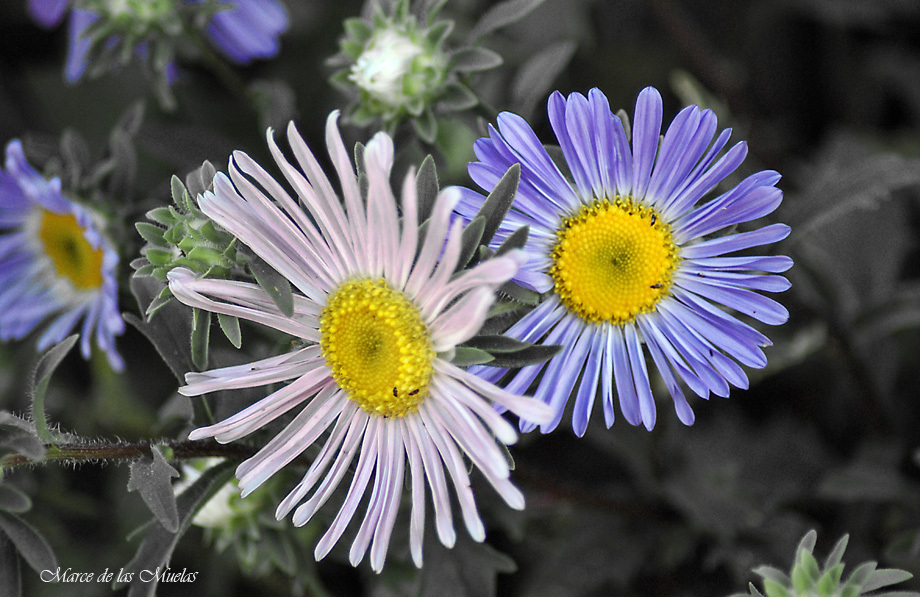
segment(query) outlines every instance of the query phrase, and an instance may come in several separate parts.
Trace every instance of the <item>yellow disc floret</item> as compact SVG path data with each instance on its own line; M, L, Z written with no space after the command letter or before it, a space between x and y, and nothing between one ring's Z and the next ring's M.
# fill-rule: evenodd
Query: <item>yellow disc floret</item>
M551 255L554 263L550 270L555 285L554 289L563 304L582 319L598 323L605 322L621 325L634 320L639 313L648 312L669 292L673 273L679 261L678 250L673 241L669 226L663 222L654 209L636 204L628 197L616 197L614 201L598 200L584 206L575 214L562 220Z
M42 210L38 231L39 239L58 276L67 279L78 290L92 290L101 287L103 283L102 265L103 261L103 252L101 248L93 248L84 235L84 231L73 214L59 214L46 210Z
M323 355L336 381L361 408L371 414L386 417L400 417L412 413L427 396L435 354L428 329L418 308L405 294L389 287L384 279L359 279L343 282L329 298L320 316L320 344Z

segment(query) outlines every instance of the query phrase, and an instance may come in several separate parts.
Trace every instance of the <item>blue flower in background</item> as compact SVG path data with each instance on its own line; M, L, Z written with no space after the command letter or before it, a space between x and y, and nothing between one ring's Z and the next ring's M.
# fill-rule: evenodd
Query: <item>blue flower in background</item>
M121 371L123 362L114 345L114 335L124 332L124 322L117 307L117 287L114 274L119 258L97 231L90 213L62 196L59 178L46 180L27 163L19 140L13 140L6 147L5 171L0 169L0 237L0 340L21 339L47 320L53 320L38 340L38 349L43 350L65 338L82 318L81 351L86 359L90 354L90 339L95 331L97 346L105 351L112 367Z
M774 186L781 176L772 170L755 173L724 193L701 203L704 197L744 162L748 147L741 141L719 157L731 133L725 129L713 142L718 120L712 111L693 106L681 110L660 141L663 103L657 90L647 87L638 97L631 143L620 119L612 114L606 96L595 88L587 95L553 93L548 102L549 118L574 183L565 177L524 119L508 112L498 115L498 126L474 144L478 161L469 165L470 176L481 187L490 191L510 166L521 163L521 182L513 205L492 244L495 248L520 226L529 226L526 261L513 281L541 293L553 292L505 333L520 340L563 345L562 352L547 363L524 367L513 374L506 387L512 393L525 392L542 372L534 396L553 406L556 419L540 428L545 433L558 426L571 393L574 397L573 428L579 436L585 432L595 399L600 394L607 427L614 422L614 384L621 413L630 424L654 428L656 409L646 363L646 348L669 390L679 419L689 426L695 419L677 378L700 397L729 396L730 386L748 388L748 379L739 364L762 369L767 361L761 347L772 345L768 338L715 303L770 325L784 324L789 314L783 306L755 291L778 292L788 289L790 282L777 274L793 266L787 256L724 256L737 251L776 242L788 236L790 228L782 223L702 241L704 236L772 213L782 201L782 192ZM485 199L478 193L466 189L456 212L471 220ZM476 367L477 374L494 383L508 372L504 368ZM522 421L523 430L535 425Z
M258 58L270 58L279 52L278 36L288 28L288 16L284 5L278 0L217 0L219 4L227 4L229 7L214 14L206 29L206 34L213 42L216 48L233 61L240 64L247 64ZM65 75L68 82L75 82L83 76L88 65L88 56L92 43L83 33L101 17L99 13L81 7L78 3L71 8L68 26L68 54ZM54 27L61 22L72 0L29 0L29 11L34 20L44 27ZM146 44L138 44L138 52L147 55ZM201 4L204 0L181 0L186 4ZM114 36L109 43L115 43L118 37ZM176 12L172 7L170 14ZM175 75L169 74L171 80Z

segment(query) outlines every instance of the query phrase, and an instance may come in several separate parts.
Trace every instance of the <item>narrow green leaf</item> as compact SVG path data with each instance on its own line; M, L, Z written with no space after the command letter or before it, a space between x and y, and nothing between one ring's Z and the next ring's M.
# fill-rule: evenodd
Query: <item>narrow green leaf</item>
M451 21L440 21L440 22L432 26L427 32L425 37L427 42L432 45L435 46L442 44L447 38L453 29L454 23Z
M865 593L888 586L900 583L913 578L912 574L904 570L896 569L876 569L863 585L862 590Z
M431 212L436 198L439 192L439 185L437 172L434 161L430 154L423 161L416 176L416 181L418 197L418 222L423 222L430 218Z
M491 50L481 47L469 47L457 51L452 54L449 59L448 64L448 69L463 72L474 72L487 70L500 66L503 62L501 55Z
M193 309L192 324L192 329L190 341L191 353L193 364L200 370L206 369L209 358L209 339L211 319L211 312L196 308Z
M826 559L824 565L824 569L828 570L838 565L842 560L843 555L847 546L849 535L845 533L838 541Z
M436 118L430 108L427 108L416 117L413 121L413 125L417 135L420 139L429 144L434 144L437 135L438 125Z
M482 335L473 337L464 343L464 346L472 347L495 354L498 353L513 353L532 346L531 342L525 342L503 335Z
M57 559L52 549L42 535L37 532L34 528L19 517L13 514L5 512L0 512L0 530L13 544L25 562L34 570L39 573L43 570L55 570L57 566Z
M457 262L456 271L462 270L469 264L471 259L479 245L485 225L485 218L481 217L476 217L464 228L462 233L460 254Z
M507 368L517 368L546 362L561 351L562 345L534 345L511 353L499 354L492 354L496 358L488 363L491 366Z
M563 71L574 55L577 47L575 43L569 40L564 40L552 44L536 53L526 62L518 70L512 82L511 89L512 104L516 112L526 117L532 114L538 104L544 101L557 78Z
M231 476L235 463L231 462L224 462L206 471L188 488L175 498L180 525L177 532L173 533L158 525L150 526L132 560L124 566L126 571L134 573L127 597L151 597L155 596L158 580L151 580L144 576L149 582L144 582L138 572L142 570L154 570L167 564L179 540L187 529L196 513ZM125 583L116 583L115 590L123 587Z
M487 352L476 348L463 346L456 347L454 356L450 361L455 365L459 367L463 367L478 364L490 363L495 358Z
M65 339L60 343L50 349L41 356L32 375L31 392L31 401L32 417L35 422L37 435L45 443L51 443L53 439L48 424L44 407L45 394L49 385L51 376L57 367L77 342L79 336L75 334Z
M189 173L186 178L186 186L191 197L196 197L210 188L216 173L216 169L209 161L205 160L201 167ZM190 205L189 211L194 211L194 205Z
M769 579L764 579L764 589L767 597L792 597L792 596L786 587Z
M480 244L488 246L514 200L520 179L520 163L515 163L508 169L489 194L476 216L483 216L487 219Z
M855 585L862 587L873 574L877 567L877 562L865 562L856 568L851 574L846 583L848 585Z
M477 95L467 87L459 83L448 83L444 87L442 92L437 101L439 109L452 112L466 110L476 106L479 102Z
M841 563L826 569L817 582L815 586L819 594L824 595L830 595L835 593L839 585L839 582L842 576L844 565Z
M249 264L250 270L259 285L271 298L274 303L286 317L292 317L294 313L293 295L289 281L260 258L256 256Z
M495 5L485 12L470 32L469 41L473 42L498 29L516 22L524 17L541 4L544 0L506 0Z
M224 334L234 347L238 349L241 348L242 341L239 320L235 317L219 313L217 316L220 327Z
M519 249L524 248L529 237L529 226L523 226L516 230L503 241L496 251L496 256L501 256L513 249Z
M170 182L172 199L177 208L184 212L190 202L190 198L186 187L178 176L172 175ZM151 215L155 212L159 213L166 208L158 208L147 213L148 217L168 226L171 222L161 221Z
M0 483L0 511L4 511L16 513L22 513L27 511L31 508L32 504L30 497L15 487L7 483Z

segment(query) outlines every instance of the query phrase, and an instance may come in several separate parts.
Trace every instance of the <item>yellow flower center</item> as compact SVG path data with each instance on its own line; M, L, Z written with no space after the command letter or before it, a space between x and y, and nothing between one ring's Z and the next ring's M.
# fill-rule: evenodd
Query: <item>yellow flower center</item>
M102 265L103 261L103 252L101 248L93 248L84 236L84 231L73 214L59 214L43 209L38 229L38 236L44 248L45 254L49 257L58 276L68 279L76 290L90 290L100 288L103 283Z
M419 310L406 295L389 287L384 279L361 279L348 281L340 285L330 297L320 316L320 344L323 355L336 381L361 408L370 414L386 417L400 417L412 413L427 396L432 370L432 361L435 356L428 329Z
M563 219L551 255L554 263L549 272L555 283L554 289L563 304L582 319L598 323L605 322L621 325L634 320L639 313L648 312L669 292L673 273L679 261L677 246L673 243L670 228L652 208L638 205L629 197L616 197L613 203L604 198L583 206L575 215Z

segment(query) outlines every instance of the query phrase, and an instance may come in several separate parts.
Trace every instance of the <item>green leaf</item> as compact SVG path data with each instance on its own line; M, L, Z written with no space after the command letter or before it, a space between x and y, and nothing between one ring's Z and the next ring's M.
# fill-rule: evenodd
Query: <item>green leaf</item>
M417 118L413 119L413 125L417 135L423 141L429 144L434 144L437 135L438 123L431 109L428 108L419 114Z
M60 343L50 349L41 356L32 375L31 390L31 401L32 417L35 422L37 435L45 443L51 443L53 439L48 424L44 407L45 394L49 385L51 376L61 362L77 342L79 336L75 334L65 339Z
M209 339L211 319L211 312L196 308L193 309L192 324L192 328L190 340L190 347L193 364L200 370L206 369L208 364L209 346Z
M496 256L501 256L513 249L523 249L529 237L529 226L522 226L516 230L503 241L496 251Z
M847 546L849 535L845 534L837 542L825 561L824 565L824 569L827 570L836 566L841 563L843 555Z
M511 353L501 354L493 354L494 360L489 362L490 366L506 368L518 368L535 364L544 363L561 351L562 345L552 344L554 345L534 345Z
M865 562L856 568L851 574L845 583L848 585L855 585L861 587L870 579L877 567L877 562Z
M362 18L349 18L344 20L343 25L347 36L362 44L366 42L371 37L372 31L371 27Z
M459 367L464 367L472 365L488 363L494 360L494 357L485 351L472 347L456 346L454 356L451 360L451 363Z
M235 317L218 313L217 316L220 327L224 334L234 347L238 349L241 348L242 341L239 320Z
M183 381L185 373L192 369L192 362L189 338L191 333L191 320L188 308L177 301L170 301L159 309L156 324L147 322L130 313L122 313L125 321L140 331L151 343L179 381ZM133 277L130 281L130 287L142 312L166 286L152 278L139 278Z
M259 285L271 298L274 303L286 317L292 317L294 313L294 305L293 296L289 281L256 255L249 265L250 270Z
M175 533L179 528L179 520L175 497L172 486L171 479L180 476L175 468L168 464L160 451L157 447L152 447L152 460L140 460L132 462L129 468L130 472L127 487L128 492L138 491L147 506L167 531Z
M8 451L20 454L32 460L39 460L44 458L46 451L45 444L37 435L34 422L25 420L5 411L0 411L0 455Z
M146 579L150 582L144 582L138 573L141 570L154 570L158 567L162 568L167 564L179 540L187 529L196 513L231 476L235 463L231 462L224 462L206 471L189 487L176 498L176 503L179 521L178 531L173 533L158 525L151 525L131 561L123 567L126 571L134 573L127 597L154 597L158 580ZM122 587L125 583L116 583L115 590Z
M52 549L42 535L37 532L34 528L19 517L13 514L5 512L0 512L0 530L13 544L25 562L34 570L39 573L43 570L55 570L57 566L57 559Z
M816 588L819 594L824 595L831 595L838 587L844 568L844 564L841 563L826 569L816 583Z
M444 87L442 92L437 101L438 107L444 110L452 112L465 110L476 106L479 102L477 95L467 87L459 83L448 83Z
M454 52L450 57L448 63L448 69L463 72L474 72L487 70L500 66L503 62L501 55L491 50L480 47L469 47Z
M498 291L517 302L525 305L534 306L538 305L541 299L541 295L534 291L523 287L511 281L508 281L499 287Z
M469 264L472 257L479 245L485 225L485 218L481 217L476 217L464 228L462 233L460 253L455 271L459 271L463 269Z
M507 0L497 4L485 12L470 32L469 41L473 42L498 29L520 20L541 4L544 0Z
M489 244L498 228L514 201L520 179L520 163L515 163L508 169L489 194L476 216L484 216L487 220L480 244L485 245Z
M574 55L577 45L569 40L563 40L552 44L536 53L522 65L515 75L511 85L511 102L516 112L527 118L531 115L538 104L543 102L552 88L556 79L563 71Z
M464 346L476 348L491 353L513 353L532 346L531 342L525 342L503 335L483 335L473 337L464 343Z
M184 185L177 175L172 175L170 182L172 199L177 208L181 211L190 210L191 199L185 185ZM158 208L147 213L148 217L168 226L171 223L160 221L150 215L154 212L159 212L167 208Z
M767 597L793 597L785 586L768 579L764 580L764 590Z
M447 38L453 29L454 25L452 21L441 21L434 25L426 32L425 37L426 42L435 47L441 45Z
M434 161L430 154L423 161L416 176L416 180L418 199L418 222L423 222L430 218L431 212L436 198L439 192L439 185L437 172Z
M0 482L0 511L4 511L16 513L22 513L31 509L32 503L30 497L12 485Z
M913 578L912 574L904 570L896 569L876 569L863 586L861 590L865 593L888 586L900 583Z
M189 173L186 178L186 186L191 197L196 197L200 194L210 189L214 178L216 174L216 169L207 159L199 168ZM189 205L189 211L194 211L194 205Z

